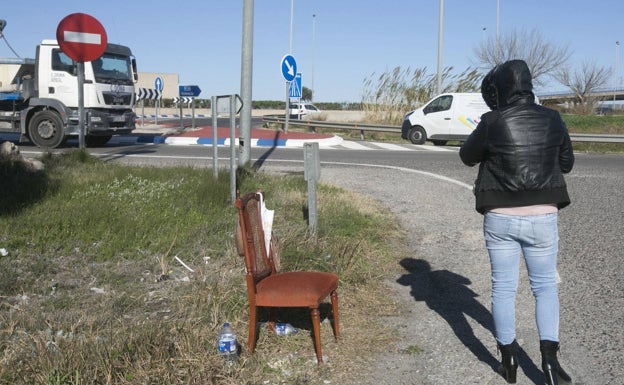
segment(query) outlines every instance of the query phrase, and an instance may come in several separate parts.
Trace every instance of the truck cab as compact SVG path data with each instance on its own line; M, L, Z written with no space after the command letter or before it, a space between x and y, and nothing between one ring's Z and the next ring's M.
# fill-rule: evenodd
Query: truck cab
M36 48L36 59L12 59L13 65L7 60L0 59L0 90L12 90L11 96L0 94L0 130L18 132L38 146L52 148L59 147L68 137L80 135L77 63L64 54L55 40L45 40ZM102 56L96 60L84 63L84 99L86 144L91 147L105 144L115 134L126 134L134 131L136 117L133 111L135 100L135 83L138 78L135 59L128 47L109 43Z
M446 93L435 97L420 108L409 112L405 115L402 127L402 138L410 140L413 144L423 144L428 140L437 145L444 145L450 140L464 141L480 121L481 115L489 111L480 93Z

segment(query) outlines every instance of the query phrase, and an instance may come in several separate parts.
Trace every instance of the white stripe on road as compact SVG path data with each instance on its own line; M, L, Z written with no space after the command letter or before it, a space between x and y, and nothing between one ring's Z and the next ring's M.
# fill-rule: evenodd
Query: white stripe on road
M443 152L454 151L452 150L447 148L439 147L441 146L429 145L415 145L420 149L425 149L423 150L434 151Z
M411 151L411 149L404 147L400 145L389 143L375 142L370 143L375 146L379 147L383 149L395 151Z
M348 141L344 141L339 145L342 147L349 148L347 149L362 150L374 150L371 148L353 141L350 141L346 140Z

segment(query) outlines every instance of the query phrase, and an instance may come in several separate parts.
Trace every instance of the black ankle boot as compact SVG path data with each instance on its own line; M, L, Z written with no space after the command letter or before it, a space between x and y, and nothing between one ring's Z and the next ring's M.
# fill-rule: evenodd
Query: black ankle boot
M498 345L498 349L501 353L502 358L501 363L497 371L508 383L516 383L516 377L518 365L517 355L518 345L516 339L511 344L505 345Z
M557 353L559 349L559 343L557 342L545 340L540 340L540 349L542 356L542 368L548 385L558 385L562 382L567 383L571 383L571 378L561 367L557 358Z

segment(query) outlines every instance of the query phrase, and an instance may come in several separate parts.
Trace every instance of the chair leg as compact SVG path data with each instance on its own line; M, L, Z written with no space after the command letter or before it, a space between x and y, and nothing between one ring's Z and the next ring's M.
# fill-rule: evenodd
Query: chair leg
M323 363L322 356L321 342L320 331L320 314L318 308L311 308L311 313L312 323L314 335L314 341L316 352L318 365Z
M338 342L340 338L339 319L338 300L338 296L336 291L335 291L331 293L331 301L333 320L333 325L332 323L335 340L337 342Z
M257 330L258 332L257 323L257 306L250 304L249 313L249 322L248 345L249 353L253 353L254 351L257 338Z
M269 315L268 330L273 332L275 331L276 319L276 308L272 307L270 307L269 310Z

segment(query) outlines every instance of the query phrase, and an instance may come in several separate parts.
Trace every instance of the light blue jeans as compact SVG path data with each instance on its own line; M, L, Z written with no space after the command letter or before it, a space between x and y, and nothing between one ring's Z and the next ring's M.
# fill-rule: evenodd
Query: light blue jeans
M495 336L498 343L504 345L512 343L516 336L515 302L518 283L520 258L523 254L527 269L531 289L535 299L535 316L540 340L559 341L559 304L557 282L558 224L558 213L530 216L513 216L487 212L484 217L484 236L490 259L492 279L492 311L495 328Z

